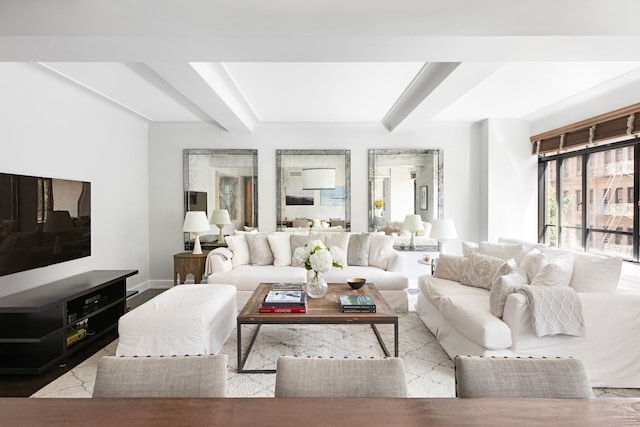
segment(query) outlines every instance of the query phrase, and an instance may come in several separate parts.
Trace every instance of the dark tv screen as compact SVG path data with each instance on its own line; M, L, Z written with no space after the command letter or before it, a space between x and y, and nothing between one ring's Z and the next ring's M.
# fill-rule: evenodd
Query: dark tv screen
M91 182L0 173L0 276L15 273L84 257L91 255Z

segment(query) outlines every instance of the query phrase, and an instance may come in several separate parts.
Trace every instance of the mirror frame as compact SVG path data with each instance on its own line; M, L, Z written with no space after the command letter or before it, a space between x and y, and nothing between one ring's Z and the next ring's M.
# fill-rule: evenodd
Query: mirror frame
M375 168L375 162L376 156L393 155L413 155L418 156L431 154L438 156L437 173L436 177L438 185L437 208L434 218L442 218L444 211L444 183L443 177L444 173L443 168L443 149L368 149L368 172L369 176L368 203L368 214L369 220L368 231L375 231L374 220L375 208L374 204Z
M292 150L283 150L276 150L276 229L281 232L284 228L283 225L284 219L282 219L284 198L282 196L284 193L282 167L282 157L289 155L303 155L307 156L322 155L344 155L345 179L345 231L350 231L351 215L351 179L350 156L350 150L314 150L310 149Z
M184 209L185 215L189 207L189 202L187 199L187 193L189 190L189 179L190 173L189 162L190 156L195 155L202 156L207 155L211 156L222 155L227 155L250 156L252 165L253 177L252 204L253 208L252 221L254 229L258 228L258 169L258 149L183 149L183 197ZM185 250L193 250L193 243L189 240L190 233L183 233ZM207 246L220 246L215 242L201 242L203 249L207 249ZM208 207L207 212L207 218L212 209Z

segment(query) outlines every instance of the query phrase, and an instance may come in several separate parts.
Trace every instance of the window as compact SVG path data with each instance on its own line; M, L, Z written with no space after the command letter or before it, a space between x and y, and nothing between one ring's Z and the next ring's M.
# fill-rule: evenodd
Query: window
M640 178L635 175L634 161L635 151L640 145L640 139L636 139L612 145L593 146L585 149L540 158L541 175L540 202L544 217L540 223L544 243L568 249L576 249L594 253L619 256L626 260L638 262L638 215L638 208L634 202L635 189ZM583 194L588 195L583 203Z

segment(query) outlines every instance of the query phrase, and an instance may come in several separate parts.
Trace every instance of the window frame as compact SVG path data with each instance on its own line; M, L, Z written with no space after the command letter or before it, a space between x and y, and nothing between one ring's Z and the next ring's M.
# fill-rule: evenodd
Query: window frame
M562 209L556 208L555 224L546 224L546 169L550 162L555 162L555 203L558 207L562 206L563 183L567 178L567 168L563 168L563 162L573 158L579 160L575 170L580 171L581 179L581 188L575 190L580 192L581 200L576 200L576 206L581 206L582 222L579 232L582 251L591 252L589 246L589 234L594 233L609 233L611 241L623 242L632 239L632 259L624 258L625 261L638 263L640 250L639 224L640 220L639 208L640 176L639 170L640 156L640 136L629 140L608 144L596 145L581 149L538 156L538 233L540 242L562 247L563 237L563 231L568 233L570 229L576 230L575 226L563 226ZM616 187L602 195L604 200L608 200L608 204L619 203L633 203L632 231L622 227L612 229L589 227L588 215L596 203L599 197L598 192L588 186L588 179L591 172L588 165L589 158L592 154L602 152L605 164L610 164L618 158L617 153L623 153L619 161L624 161L628 157L627 153L633 152L633 187ZM555 242L547 242L547 236L554 236L548 227L555 227ZM632 191L633 201L628 200Z

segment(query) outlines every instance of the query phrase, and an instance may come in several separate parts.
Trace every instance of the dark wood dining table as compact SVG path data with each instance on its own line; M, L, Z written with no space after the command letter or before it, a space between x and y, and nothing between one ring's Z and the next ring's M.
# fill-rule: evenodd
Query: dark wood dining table
M379 398L168 398L89 399L77 398L0 398L0 425L33 426L200 426L276 426L280 427L295 426L404 426L548 426L552 425L571 426L640 426L640 398L551 399L516 399L500 398L478 399L446 398L405 398L401 399Z

